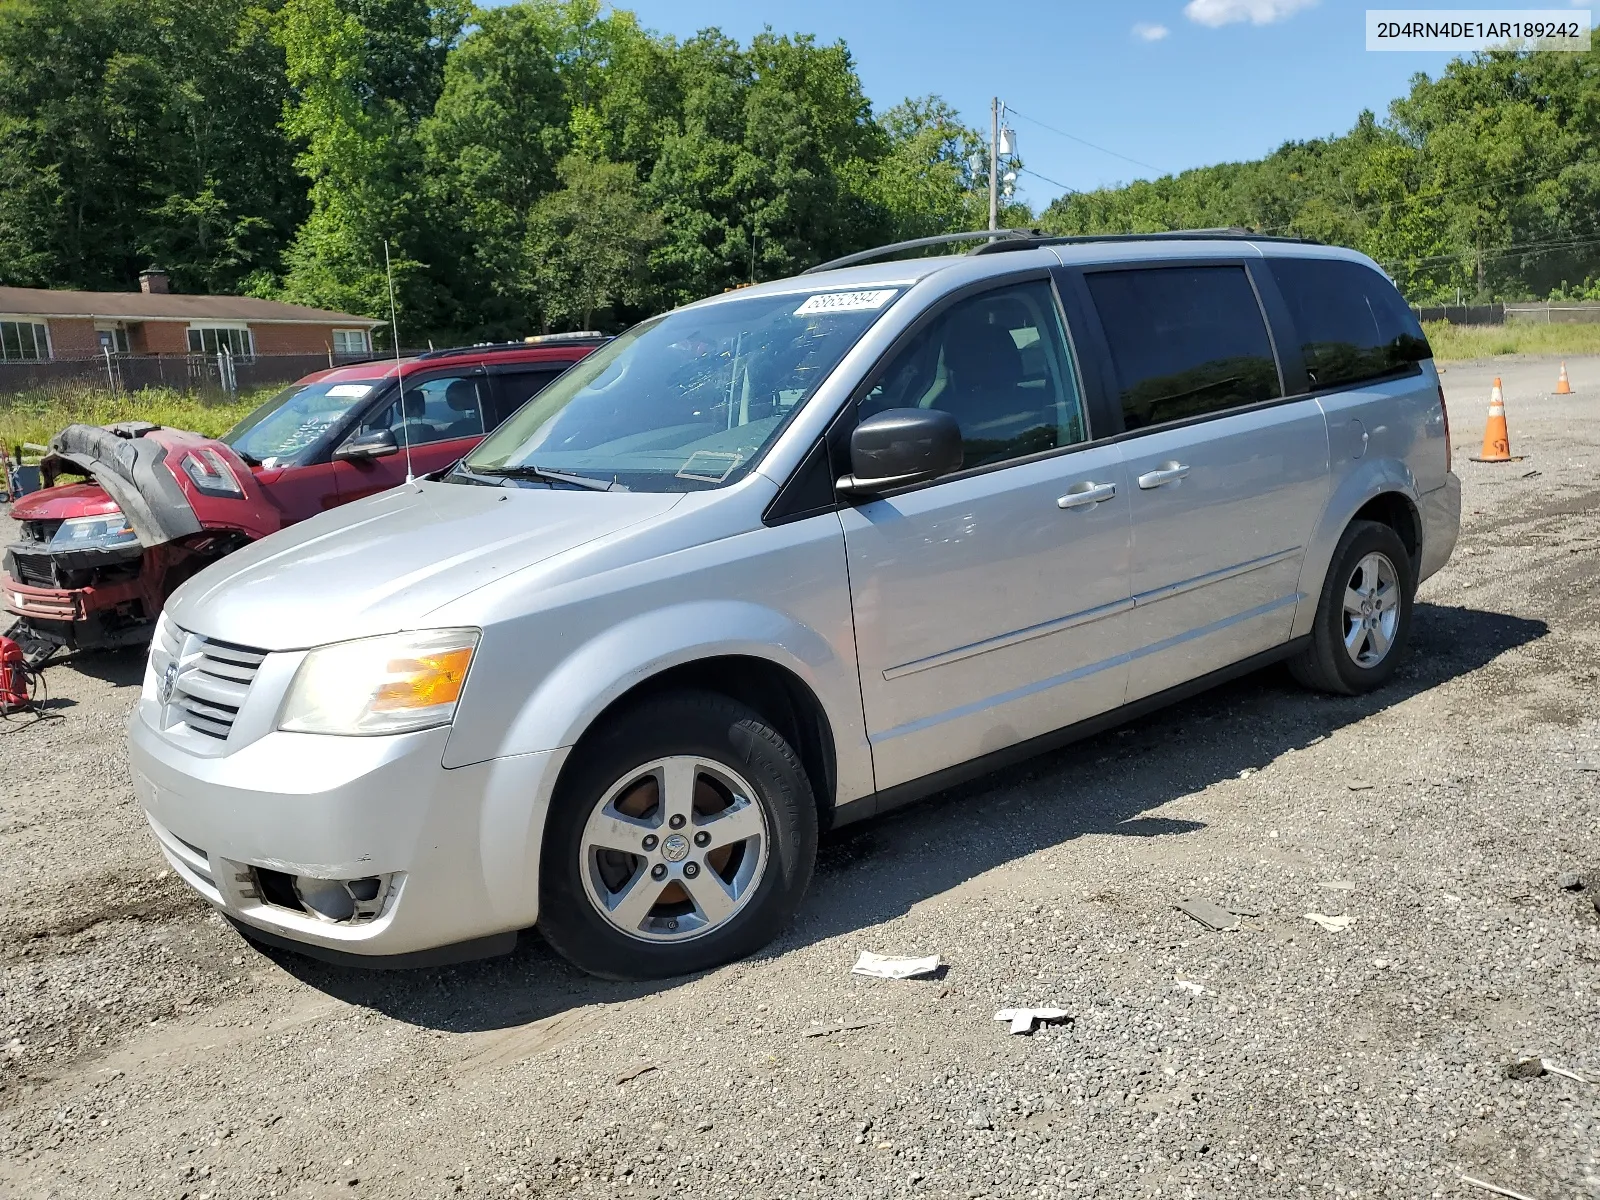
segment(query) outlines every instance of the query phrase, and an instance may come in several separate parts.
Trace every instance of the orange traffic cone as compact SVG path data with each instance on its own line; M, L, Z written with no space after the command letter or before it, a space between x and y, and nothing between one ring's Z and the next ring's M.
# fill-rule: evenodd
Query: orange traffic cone
M1561 366L1560 374L1553 394L1558 395L1566 395L1573 394L1564 360Z
M1495 377L1492 388L1488 417L1481 454L1473 457L1471 461L1493 463L1519 461L1521 456L1511 456L1501 382L1500 377Z

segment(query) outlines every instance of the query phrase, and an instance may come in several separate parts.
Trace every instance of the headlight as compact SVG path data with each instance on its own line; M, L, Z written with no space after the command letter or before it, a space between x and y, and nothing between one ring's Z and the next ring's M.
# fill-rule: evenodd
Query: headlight
M138 537L121 511L105 515L66 519L56 530L49 543L53 549L75 549L108 548L138 543Z
M374 735L402 733L451 723L480 634L475 629L446 629L371 638L326 646L309 652L296 673L283 706L278 728L286 731L341 735Z
M229 463L215 449L203 448L186 453L181 462L182 469L198 490L205 494L225 498L242 498L244 494L242 486Z

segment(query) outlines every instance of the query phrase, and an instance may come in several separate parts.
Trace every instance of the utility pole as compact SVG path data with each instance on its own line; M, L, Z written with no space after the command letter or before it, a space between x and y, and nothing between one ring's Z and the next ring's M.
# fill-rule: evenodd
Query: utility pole
M989 164L989 231L995 233L998 229L998 148L1000 100L994 96L991 105L991 134Z

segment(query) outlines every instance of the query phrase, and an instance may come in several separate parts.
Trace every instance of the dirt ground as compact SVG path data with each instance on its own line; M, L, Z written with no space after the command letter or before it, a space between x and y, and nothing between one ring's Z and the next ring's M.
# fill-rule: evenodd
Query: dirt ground
M50 668L51 720L0 727L0 1195L22 1197L484 1197L1105 1196L1488 1196L1463 1175L1541 1199L1600 1196L1600 1086L1558 1073L1508 1079L1506 1065L1527 1055L1600 1081L1600 421L1600 358L1569 361L1576 396L1554 399L1555 361L1453 365L1445 376L1465 497L1464 538L1452 563L1421 590L1410 657L1388 689L1358 700L1310 696L1275 670L832 838L799 923L763 956L667 985L617 985L576 975L532 937L511 957L449 969L371 974L253 950L169 873L131 797L121 731L142 669L138 655L108 655ZM942 978L886 983L848 973L859 951L942 954ZM1475 465L1492 373L1504 375L1516 464ZM1193 895L1252 912L1236 932L1208 932L1172 906ZM1022 1038L991 1018L997 1008L1058 1005L1071 1019ZM1351 918L1337 934L1305 918L1308 911Z

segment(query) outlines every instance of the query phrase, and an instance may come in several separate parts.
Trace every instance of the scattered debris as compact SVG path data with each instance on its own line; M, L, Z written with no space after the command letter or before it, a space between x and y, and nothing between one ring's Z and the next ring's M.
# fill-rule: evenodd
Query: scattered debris
M1583 889L1586 881L1581 873L1573 871L1568 871L1560 874L1557 878L1557 885L1560 889L1570 891L1578 891Z
M801 1036L807 1038L814 1038L863 1029L884 1023L887 1018L881 1017L874 1017L861 1020L840 1023L833 1025L810 1028L802 1031Z
M1596 1082L1580 1074L1560 1066L1547 1059L1541 1059L1540 1061L1544 1069L1549 1073L1565 1077L1584 1084L1592 1084Z
M646 1063L617 1075L613 1081L618 1086L632 1081L645 1074L659 1070L656 1064Z
M1516 1080L1523 1080L1541 1077L1546 1073L1546 1068L1543 1060L1538 1057L1530 1057L1516 1060L1506 1065L1504 1072L1506 1078Z
M864 951L851 969L852 973L886 979L903 979L932 974L942 966L940 956L908 957L887 956Z
M1536 477L1542 475L1542 471L1535 469L1523 473L1521 478L1526 479Z
M1536 1200L1534 1198L1522 1193L1471 1177L1463 1175L1459 1177L1461 1182L1516 1200Z
M1376 969L1383 970L1387 970L1392 965L1389 959L1377 958L1373 960L1373 965Z
M1240 928L1240 917L1228 909L1211 901L1203 899L1183 899L1176 904L1177 909L1189 916L1207 928L1216 931L1231 931Z
M991 1130L993 1126L992 1121L985 1109L975 1109L968 1117L965 1125L969 1128L984 1130Z
M1174 987L1188 991L1194 995L1215 994L1201 984L1195 981L1180 979L1174 980Z
M1070 1015L1064 1010L1056 1008L1022 1008L1020 1009L1002 1009L994 1015L995 1021L1009 1021L1009 1032L1013 1034L1031 1034L1037 1025L1057 1024L1070 1020Z
M1580 772L1586 772L1591 773L1600 772L1600 762L1595 762L1583 761L1576 764L1575 769Z
M1330 933L1336 933L1344 931L1350 925L1352 918L1348 915L1326 915L1321 913L1313 912L1305 914L1305 918L1311 920Z
M1347 789L1351 791L1360 791L1373 790L1376 785L1370 782L1357 780L1347 781Z
M1330 880L1328 881L1319 881L1318 886L1325 889L1339 891L1353 891L1355 885L1352 881L1340 880Z

